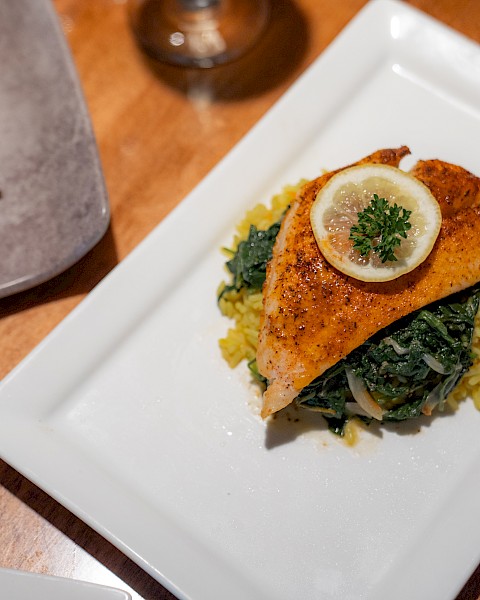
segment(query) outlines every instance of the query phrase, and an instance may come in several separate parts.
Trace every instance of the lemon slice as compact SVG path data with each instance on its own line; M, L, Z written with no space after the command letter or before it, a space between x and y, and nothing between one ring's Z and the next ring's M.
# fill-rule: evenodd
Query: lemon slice
M440 230L442 217L439 205L427 187L417 179L398 168L386 165L366 164L347 168L334 175L319 192L311 208L310 219L314 234L320 249L326 260L341 272L362 281L377 282L389 281L411 271L424 261L431 251ZM394 253L397 260L388 260L384 263L377 252L371 251L364 257L353 247L354 242L349 239L351 227L358 224L358 214L370 205L375 194L387 200L390 206L397 205L411 212L408 219L411 225L406 238L400 238L400 245L396 247ZM379 237L373 241L373 247L380 241Z

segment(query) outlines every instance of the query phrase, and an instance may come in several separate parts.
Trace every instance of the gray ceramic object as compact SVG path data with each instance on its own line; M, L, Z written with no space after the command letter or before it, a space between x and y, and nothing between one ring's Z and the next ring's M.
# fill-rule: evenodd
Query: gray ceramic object
M49 279L70 267L88 252L103 236L108 226L110 217L107 196L95 141L89 117L70 53L50 0L0 0L0 285L0 298L32 287Z

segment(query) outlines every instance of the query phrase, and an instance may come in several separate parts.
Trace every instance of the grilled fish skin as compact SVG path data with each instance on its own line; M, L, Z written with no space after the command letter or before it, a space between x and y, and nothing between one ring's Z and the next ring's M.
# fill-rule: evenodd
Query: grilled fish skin
M264 303L261 321L257 354L257 363L260 373L268 379L269 384L263 398L262 418L266 417L290 404L303 388L381 329L415 310L470 286L480 281L480 253L476 250L480 235L480 179L458 166L435 159L417 162L410 173L426 185L439 203L442 213L442 226L433 250L424 262L412 271L392 281L380 283L359 281L338 271L325 260L319 249L310 224L310 208L322 186L339 170L327 173L305 185L287 213L277 237L263 290ZM410 152L407 146L396 149L380 150L354 164L387 164L398 167L402 158Z

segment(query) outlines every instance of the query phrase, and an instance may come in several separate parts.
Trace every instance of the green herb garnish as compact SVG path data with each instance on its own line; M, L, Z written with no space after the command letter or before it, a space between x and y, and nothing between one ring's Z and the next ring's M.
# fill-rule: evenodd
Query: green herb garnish
M362 256L367 256L372 251L378 254L382 262L397 261L394 251L401 243L401 238L407 238L407 231L412 228L409 219L411 212L396 204L390 205L386 199L374 194L370 203L362 212L358 213L358 224L351 227L349 238L354 242L353 248L359 251Z

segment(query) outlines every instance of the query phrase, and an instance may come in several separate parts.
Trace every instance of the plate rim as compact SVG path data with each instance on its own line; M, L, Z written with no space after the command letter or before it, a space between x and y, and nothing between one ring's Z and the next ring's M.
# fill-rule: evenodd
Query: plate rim
M290 104L307 79L315 75L325 60L334 58L338 48L347 41L352 31L361 30L372 19L389 19L394 15L411 15L452 35L460 42L464 37L415 9L396 0L373 0L360 11L334 41L245 137L214 169L184 201L166 217L154 231L80 303L56 329L16 368L5 379L0 392L0 401L4 395L8 400L19 379L21 383L24 371L34 368L44 349L55 343L55 338L66 334L62 333L84 314L98 306L103 310L105 301L109 296L111 288L122 284L121 275L133 264L137 264L150 249L159 236L170 234L175 225L215 179L218 172L236 160L236 156L246 148L280 112L288 109ZM180 598L208 598L206 589L195 595L191 590L192 584L180 584L179 580L166 575L148 558L140 556L128 539L121 539L113 530L103 526L98 518L98 512L86 510L75 499L64 494L61 488L46 480L41 473L30 468L28 455L21 449L19 458L16 454L18 447L15 442L6 451L0 439L0 454L5 460L100 533L136 562L147 572ZM11 422L24 429L24 433L40 431L47 441L47 451L53 454L57 447L51 432L43 431L42 421L30 420L20 411L19 415L10 414ZM471 564L461 572L466 577L455 589L461 589L469 575ZM476 564L480 561L480 543L474 552ZM85 473L89 464L83 463L80 470ZM386 37L382 42L392 43L391 37ZM451 591L457 585L448 582ZM5 426L0 420L0 434Z

